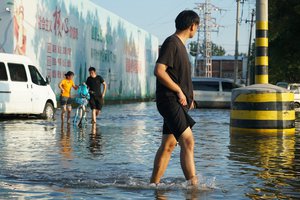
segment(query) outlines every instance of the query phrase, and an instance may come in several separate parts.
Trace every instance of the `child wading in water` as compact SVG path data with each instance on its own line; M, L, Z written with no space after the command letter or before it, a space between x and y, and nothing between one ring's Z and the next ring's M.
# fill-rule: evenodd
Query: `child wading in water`
M83 119L85 122L87 121L86 116L86 107L90 98L90 96L89 91L85 82L83 82L83 83L79 85L77 92L78 93L76 99L75 97L75 101L78 105L78 108L77 108L75 116L73 121L74 125L77 125L77 120L79 120L78 126L81 127L82 127L82 123Z
M72 108L71 103L72 103L71 94L71 88L73 88L77 91L78 87L73 81L74 74L72 71L68 71L65 75L65 79L64 79L59 83L58 87L60 88L61 92L60 100L61 110L61 121L63 124L64 120L65 113L67 110L67 123L70 123L70 117Z

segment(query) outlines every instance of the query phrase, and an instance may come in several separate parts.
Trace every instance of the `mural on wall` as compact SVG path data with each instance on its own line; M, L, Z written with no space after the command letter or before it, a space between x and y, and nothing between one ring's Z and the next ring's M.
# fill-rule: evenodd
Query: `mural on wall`
M24 25L24 9L22 1L20 3L15 5L14 15L13 20L14 18L14 44L15 42L14 49L14 53L22 55L26 55L26 29Z
M50 76L52 81L51 86L58 95L59 93L57 85L67 71L73 71L75 74L75 81L77 85L86 80L89 66L95 67L97 71L105 80L108 86L107 99L131 99L153 97L155 90L155 79L153 75L153 71L158 52L158 39L154 36L128 22L116 15L88 1L80 0L76 1L66 0L14 0L14 11L10 17L13 21L4 25L8 33L13 29L13 38L8 34L5 36L0 32L0 46L5 52L26 55L30 57L38 66L44 75ZM12 40L2 44L6 36Z

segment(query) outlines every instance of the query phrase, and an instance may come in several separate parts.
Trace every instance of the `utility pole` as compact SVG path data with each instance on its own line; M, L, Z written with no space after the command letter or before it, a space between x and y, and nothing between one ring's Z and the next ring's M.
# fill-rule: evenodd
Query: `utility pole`
M198 60L198 56L200 53L200 45L201 47L200 42L200 28L198 28L197 33L197 43L196 52L194 64L194 69L192 73L194 74L192 74L193 78L195 76L199 76L199 69L197 60ZM199 13L200 15L200 12Z
M250 35L249 39L248 54L247 67L246 84L247 86L251 84L251 73L252 75L251 71L254 69L251 70L250 65L250 56L252 44L251 41L252 43L252 31L254 23L254 19L255 11L253 8L251 15L251 19L250 21L246 20L246 23L250 22Z
M211 36L211 32L218 32L220 26L216 24L216 19L211 17L211 14L212 10L215 11L221 11L223 10L211 4L211 0L205 0L205 3L196 3L196 8L199 12L200 20L200 25L198 30L197 47L197 54L195 60L195 65L194 70L199 71L200 73L196 75L207 77L212 77L212 47ZM203 44L204 48L203 50L204 66L198 62L198 58L197 58L200 53L200 42L201 32L203 32Z
M236 27L235 44L235 54L234 71L234 80L235 84L237 82L238 74L238 54L239 38L239 23L240 7L240 0L235 0L237 1L237 5L236 20Z

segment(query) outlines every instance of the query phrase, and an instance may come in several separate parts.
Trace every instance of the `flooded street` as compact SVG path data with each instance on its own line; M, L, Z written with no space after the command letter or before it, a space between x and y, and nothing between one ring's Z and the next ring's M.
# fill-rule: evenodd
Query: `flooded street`
M197 123L194 127L196 168L200 183L197 189L188 188L181 169L179 159L179 146L175 150L161 184L157 188L149 186L149 181L152 170L153 160L161 138L162 119L157 110L154 102L117 105L105 105L95 127L90 124L90 112L87 126L81 129L72 125L62 124L59 117L60 111L56 111L56 121L48 121L32 119L0 120L0 199L229 199L300 199L300 122L296 122L297 130L296 136L287 138L277 137L247 137L231 138L229 132L229 122L230 110L220 110L198 109L190 112Z

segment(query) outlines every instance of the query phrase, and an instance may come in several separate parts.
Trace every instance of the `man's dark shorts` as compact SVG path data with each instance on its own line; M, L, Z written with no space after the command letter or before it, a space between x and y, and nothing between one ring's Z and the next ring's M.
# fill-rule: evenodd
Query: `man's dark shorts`
M60 96L60 105L63 106L67 105L71 105L72 101L72 98L68 97Z
M89 105L90 103L90 108L93 109L101 110L104 102L102 97L100 96L91 94L90 96Z
M181 135L188 127L192 128L195 123L195 122L190 116L188 113L188 108L181 105L178 101L176 97L167 97L162 100L157 101L157 107L159 112L162 116L164 119L163 130L163 134L173 134L175 137L177 141L178 141Z

